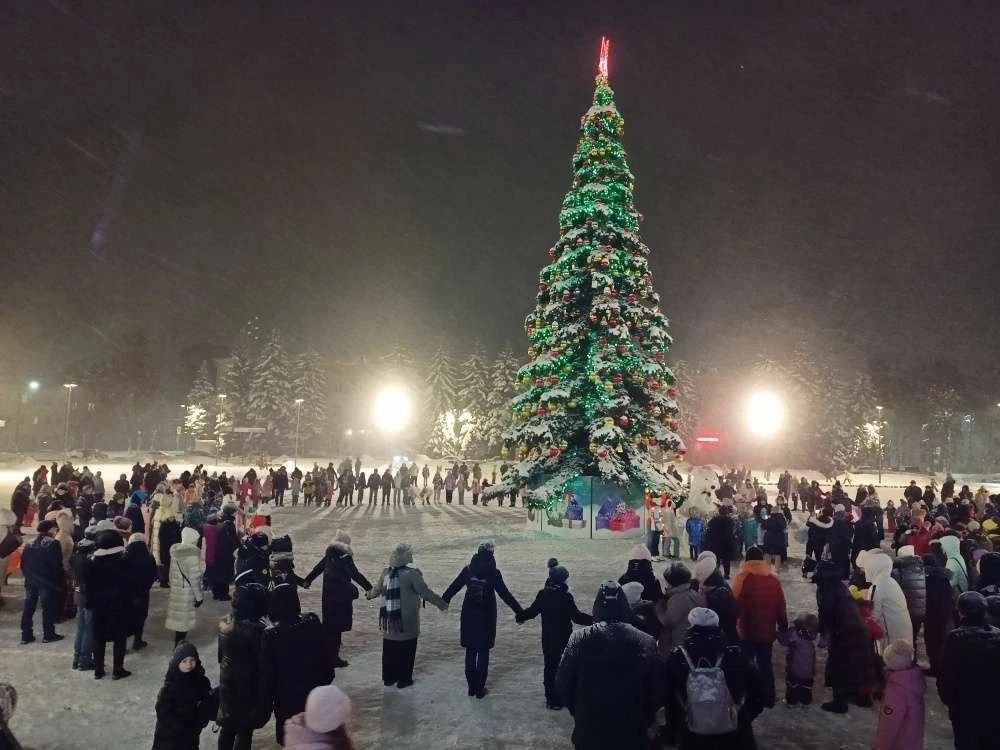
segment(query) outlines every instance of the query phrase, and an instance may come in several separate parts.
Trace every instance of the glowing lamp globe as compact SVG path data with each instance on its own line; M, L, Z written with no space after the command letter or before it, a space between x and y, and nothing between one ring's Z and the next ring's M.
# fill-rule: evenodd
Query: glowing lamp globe
M377 428L386 433L398 433L408 425L412 414L412 403L408 394L400 388L391 386L383 389L378 393L373 403L373 419Z
M784 405L782 401L774 392L763 391L752 394L746 403L746 422L748 430L751 434L761 437L770 437L776 434L782 427L784 420Z

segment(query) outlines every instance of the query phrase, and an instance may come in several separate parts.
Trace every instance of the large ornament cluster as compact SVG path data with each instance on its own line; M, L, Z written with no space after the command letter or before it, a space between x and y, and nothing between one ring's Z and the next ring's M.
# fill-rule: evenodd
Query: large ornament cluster
M581 118L581 138L573 160L574 179L560 212L560 239L547 253L553 261L540 272L536 308L525 320L525 330L531 342L528 364L519 371L519 393L512 401L514 424L509 433L505 456L518 459L508 485L529 485L529 502L546 507L562 492L562 486L579 474L599 475L623 485L638 482L654 492L676 490L674 481L657 468L663 452L684 452L677 433L675 379L665 360L671 341L647 263L649 249L638 236L642 215L635 210L632 199L634 181L621 140L624 128L605 75L598 75L593 107Z

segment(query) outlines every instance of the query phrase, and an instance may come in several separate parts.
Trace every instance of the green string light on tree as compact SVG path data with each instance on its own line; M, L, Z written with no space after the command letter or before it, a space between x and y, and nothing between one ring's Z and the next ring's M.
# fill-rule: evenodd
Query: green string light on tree
M505 434L505 456L518 459L509 473L487 493L491 496L527 486L529 507L551 509L578 476L594 476L626 487L636 483L654 492L678 493L678 482L660 469L659 457L685 451L676 431L677 404L674 375L666 364L666 354L672 342L647 263L648 249L639 236L640 214L633 205L634 180L622 142L624 122L616 107L608 79L609 43L603 38L592 107L581 117L581 137L572 161L574 178L559 215L560 238L547 252L552 262L540 271L536 309L524 320L531 361L518 371L518 393L512 400L513 425Z

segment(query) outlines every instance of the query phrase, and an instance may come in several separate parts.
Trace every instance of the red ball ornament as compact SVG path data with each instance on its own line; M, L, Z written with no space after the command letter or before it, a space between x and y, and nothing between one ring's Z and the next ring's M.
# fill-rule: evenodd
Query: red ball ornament
M661 363L665 361L665 354L662 352L657 352L655 356L657 361Z
M560 455L560 449L556 446L551 446L549 449L549 453L550 457L555 458Z
M627 301L631 304L635 304L638 302L638 298L636 294L632 294L628 295Z
M623 382L623 376L620 374L615 374L612 379L616 384L619 384Z
M669 388L667 392L669 397L674 398L676 398L677 394L677 390L674 388Z
M599 264L602 269L606 269L609 267L610 263L607 257L602 257L599 262Z
M604 347L607 343L607 339L605 336L601 336L598 340L600 346Z
M656 447L657 445L657 440L655 437L651 437L648 441L648 445L651 447Z
M627 416L623 415L619 417L618 422L621 427L626 427L629 423L629 419Z
M541 282L538 284L538 288L539 292L544 292L547 290L548 286L545 282Z
M617 290L615 288L611 288L610 293L611 298L615 298L619 295L618 294Z
M617 318L611 318L608 322L609 325L613 327L617 325L618 321L617 322Z
M535 381L535 386L538 387L542 387L546 384L543 378L537 378Z
M562 296L562 301L567 303L570 299L570 295L571 296L569 291L563 291Z
M556 247L553 247L549 248L548 253L550 257L555 258L558 252Z
M575 246L579 247L583 246L585 242L583 238L577 238L575 242Z
M589 316L590 323L596 324L597 323L599 319L597 315L593 313Z
M546 410L544 406L539 406L536 411L537 415L541 416L545 416Z
M606 458L608 454L608 453L607 449L603 448L601 448L598 452L598 456L601 458Z
M549 379L550 384L554 386L559 384L559 377L556 375L552 375Z
M617 348L618 353L622 355L625 355L628 351L628 346L625 344L619 344Z

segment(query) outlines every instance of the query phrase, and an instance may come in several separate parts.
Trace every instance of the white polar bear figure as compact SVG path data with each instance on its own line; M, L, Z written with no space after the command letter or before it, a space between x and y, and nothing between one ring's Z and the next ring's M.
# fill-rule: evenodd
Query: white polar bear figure
M707 466L692 467L689 477L690 487L688 497L678 512L686 517L690 517L692 509L697 509L704 520L717 512L717 504L716 491L719 487L720 483L717 472L711 467Z

